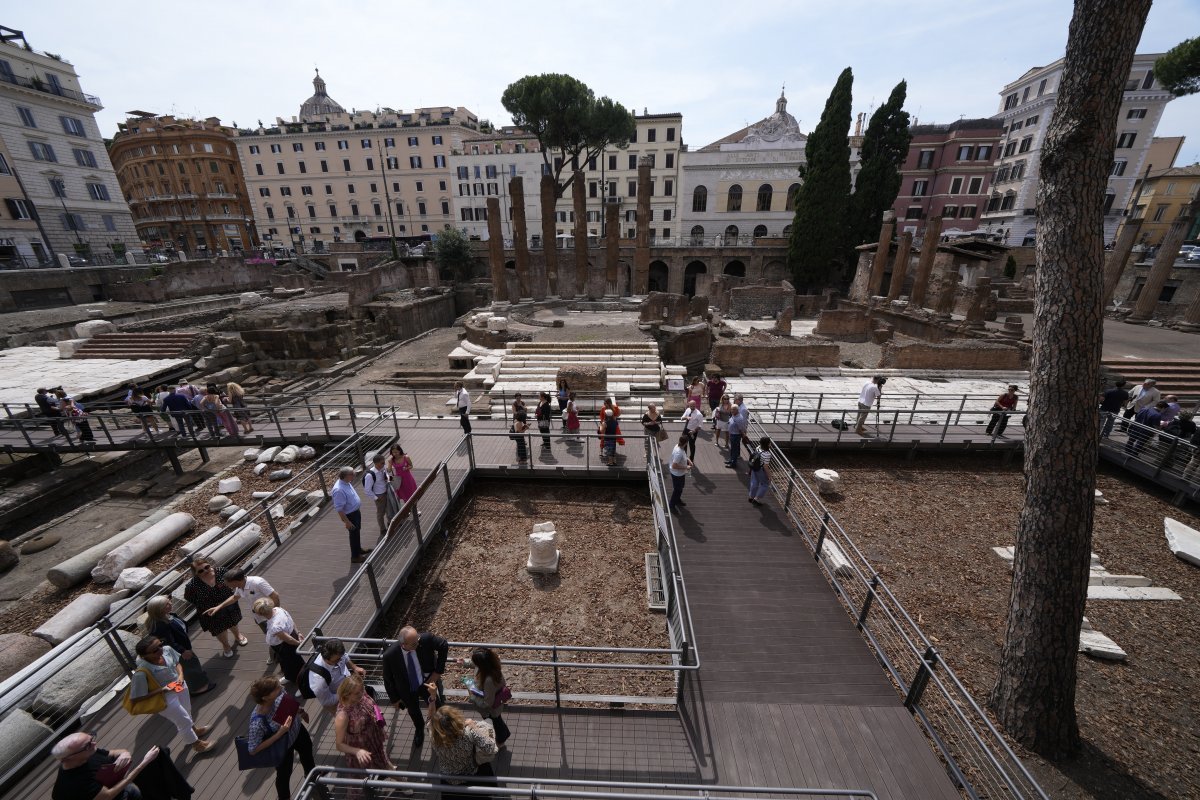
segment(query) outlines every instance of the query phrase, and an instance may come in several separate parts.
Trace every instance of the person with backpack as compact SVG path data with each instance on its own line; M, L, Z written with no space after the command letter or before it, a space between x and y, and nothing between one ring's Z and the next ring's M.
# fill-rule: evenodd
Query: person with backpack
M391 490L385 455L381 452L375 454L372 459L372 467L363 473L363 484L366 495L371 498L375 506L380 539L386 535L389 521L390 523L389 504Z
M337 688L349 675L355 675L361 678L365 678L365 670L355 665L346 653L344 643L338 639L328 639L321 643L317 656L309 663L301 674L298 685L301 696L310 699L316 699L326 711L332 715L336 715L338 704ZM369 686L365 688L368 694L374 695Z
M758 447L749 458L750 480L748 503L759 506L765 505L760 501L769 493L770 485L766 468L772 457L770 437L764 436L759 440Z

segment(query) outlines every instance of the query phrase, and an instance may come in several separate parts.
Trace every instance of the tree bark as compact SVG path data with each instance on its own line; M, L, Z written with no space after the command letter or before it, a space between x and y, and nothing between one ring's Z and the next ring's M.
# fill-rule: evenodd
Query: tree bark
M540 185L542 244L546 277L548 282L550 295L555 296L559 295L558 286L558 270L556 230L556 214L557 192L554 179L551 175L542 175Z
M1142 218L1127 217L1122 224L1114 249L1108 255L1105 266L1105 279L1102 306L1106 307L1111 302L1130 256L1143 222Z
M1056 106L1041 156L1038 198L1037 272L1030 390L1024 456L1026 495L1019 517L1008 618L998 678L990 702L1004 728L1024 746L1053 760L1075 754L1081 746L1075 708L1077 647L1088 582L1099 426L1095 412L1102 338L1103 201L1115 143L1116 119L1132 60L1150 5L1150 0L1076 0Z

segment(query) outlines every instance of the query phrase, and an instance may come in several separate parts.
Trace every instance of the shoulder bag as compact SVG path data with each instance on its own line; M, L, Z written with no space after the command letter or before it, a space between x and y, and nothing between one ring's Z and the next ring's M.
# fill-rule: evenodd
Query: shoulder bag
M149 715L158 713L166 709L167 703L166 696L158 691L161 687L148 670L143 668L136 670L145 674L148 695L136 699L131 696L133 686L131 681L124 694L122 701L122 707L131 715Z
M273 769L279 766L285 757L291 736L289 730L289 735L282 736L273 743L270 747L255 754L251 753L248 742L248 738L243 736L235 737L234 743L237 755L238 769L242 771L260 768L269 768ZM299 718L293 718L293 726L301 724ZM266 721L265 716L254 714L251 719L258 717Z

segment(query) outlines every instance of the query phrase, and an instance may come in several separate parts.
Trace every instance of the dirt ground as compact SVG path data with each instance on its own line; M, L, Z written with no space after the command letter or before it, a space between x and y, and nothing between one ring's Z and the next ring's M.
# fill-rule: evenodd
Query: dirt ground
M404 624L433 631L453 641L621 647L669 647L664 615L646 609L644 553L655 551L651 506L644 491L613 487L562 487L483 480L455 511L446 538L428 548L407 587L400 593L380 628L383 636L393 639ZM670 697L674 692L672 673L634 670L595 671L561 668L561 692ZM535 521L554 521L560 542L561 560L557 575L533 576L525 571L529 534ZM505 668L505 677L516 692L554 692L552 669L510 665ZM670 663L666 657L559 652L560 661L592 662ZM496 649L502 660L550 660L551 653ZM456 666L447 681L456 685L470 670ZM466 650L451 652L452 659L470 655Z
M1110 504L1096 508L1093 549L1108 572L1143 575L1183 596L1177 602L1090 601L1085 612L1091 624L1130 654L1125 664L1079 656L1077 709L1086 751L1072 763L1049 764L1027 753L1021 754L1052 798L1200 798L1200 725L1193 696L1199 677L1200 569L1173 557L1166 544L1161 521L1165 515L1200 528L1200 516L1172 506L1156 488L1102 467L1097 484ZM826 456L804 463L803 470L831 467L843 476L843 493L827 505L904 605L914 615L976 699L984 703L995 680L1003 640L1011 572L991 548L1013 544L1023 488L1019 462L1007 467L985 457L943 457L907 462L898 456Z

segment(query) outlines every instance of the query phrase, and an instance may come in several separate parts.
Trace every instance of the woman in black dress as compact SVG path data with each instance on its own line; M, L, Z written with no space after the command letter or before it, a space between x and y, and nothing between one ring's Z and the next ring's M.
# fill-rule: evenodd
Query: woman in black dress
M217 570L215 564L206 557L200 556L192 561L193 577L185 587L184 598L197 609L200 627L218 639L222 645L222 657L229 658L234 655L234 645L246 646L249 642L236 627L243 617L237 603L219 609L215 608L234 594L222 581L225 569Z
M540 392L539 402L535 410L535 416L539 430L542 435L543 444L542 445L543 449L551 449L551 440L550 433L553 414L549 392Z

